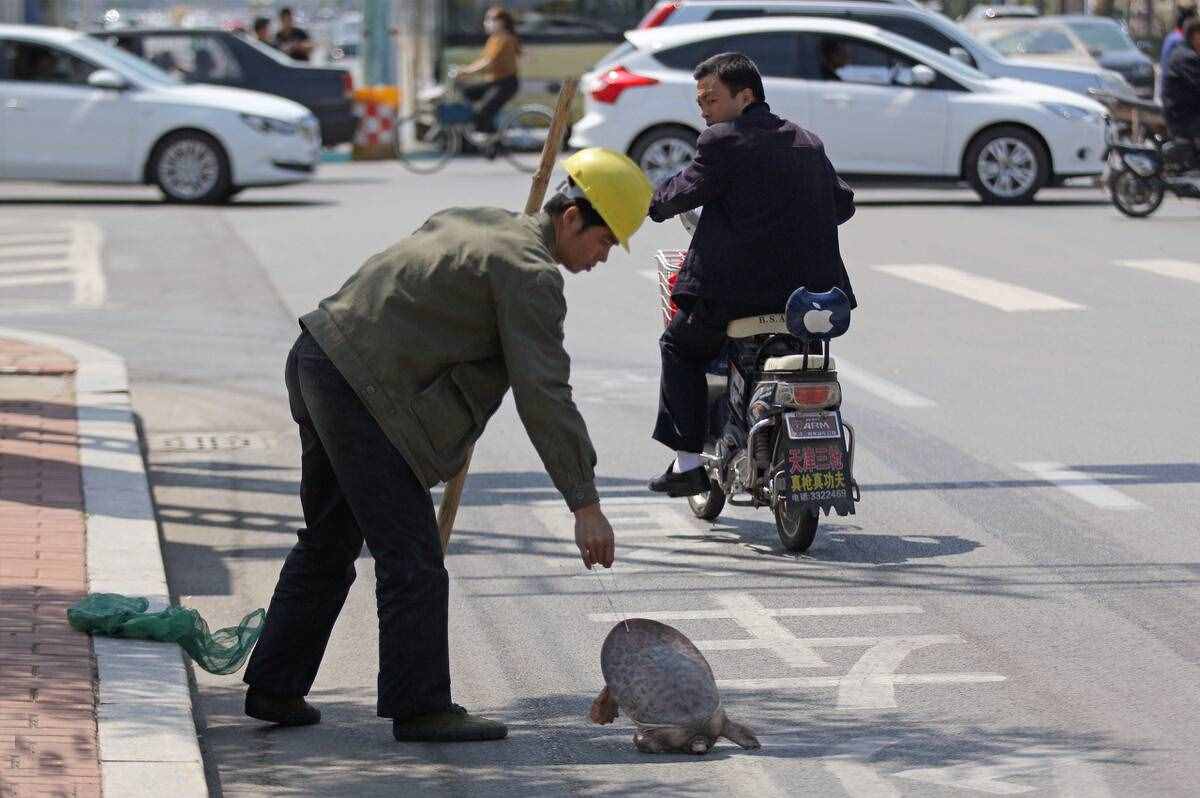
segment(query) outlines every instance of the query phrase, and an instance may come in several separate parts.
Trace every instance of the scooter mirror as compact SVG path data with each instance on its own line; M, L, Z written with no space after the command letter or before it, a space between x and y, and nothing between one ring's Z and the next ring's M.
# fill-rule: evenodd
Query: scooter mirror
M680 220L683 226L689 235L694 235L694 233L701 215L701 208L697 208L679 215Z

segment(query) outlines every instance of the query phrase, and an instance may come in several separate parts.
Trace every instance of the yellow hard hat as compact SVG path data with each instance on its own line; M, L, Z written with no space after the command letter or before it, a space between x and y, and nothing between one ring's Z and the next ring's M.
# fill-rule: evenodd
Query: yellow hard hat
M603 219L622 246L628 251L628 241L645 220L653 194L653 186L639 167L627 156L609 149L594 147L576 152L563 162L563 167L578 188Z

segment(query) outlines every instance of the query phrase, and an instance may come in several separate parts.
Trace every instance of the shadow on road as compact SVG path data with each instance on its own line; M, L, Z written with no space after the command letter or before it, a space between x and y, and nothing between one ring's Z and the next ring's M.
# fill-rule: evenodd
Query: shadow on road
M775 690L725 703L731 716L753 727L764 746L758 751L743 751L724 741L706 757L640 754L632 744L633 725L622 717L612 726L595 726L585 720L592 693L562 693L520 699L508 706L470 708L509 723L510 739L496 743L450 746L394 743L387 721L374 718L374 697L365 691L317 691L310 697L326 717L320 726L297 729L270 728L241 716L243 688L234 685L202 688L202 734L226 795L266 792L330 796L423 795L488 796L703 795L769 778L782 793L788 784L836 783L836 763L849 761L868 766L882 778L912 768L939 768L1004 759L1019 775L1019 783L1049 782L1057 763L1065 760L1085 766L1137 765L1139 752L1120 748L1099 735L1063 729L995 725L984 728L946 718L915 719L908 713L847 714L832 709L828 695Z

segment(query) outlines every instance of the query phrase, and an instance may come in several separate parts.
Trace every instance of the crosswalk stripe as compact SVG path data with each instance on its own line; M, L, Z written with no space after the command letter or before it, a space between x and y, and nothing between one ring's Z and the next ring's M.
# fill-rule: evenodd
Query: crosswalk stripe
M1137 259L1113 261L1116 265L1148 272L1162 276L1200 283L1200 264L1192 262L1172 259Z
M45 285L68 283L74 283L76 278L74 274L65 271L59 273L43 275L34 275L0 278L0 287L11 287Z
M876 375L870 373L850 363L839 355L835 358L839 380L875 395L896 406L912 408L927 408L936 406L936 402Z
M1082 310L1084 306L1044 293L1013 284L995 280L937 264L912 264L876 266L875 270L931 287L1008 312L1074 310Z
M1141 509L1144 505L1116 489L1101 483L1082 472L1069 469L1063 464L1051 462L1026 462L1016 464L1022 469L1080 499L1102 509L1125 510Z

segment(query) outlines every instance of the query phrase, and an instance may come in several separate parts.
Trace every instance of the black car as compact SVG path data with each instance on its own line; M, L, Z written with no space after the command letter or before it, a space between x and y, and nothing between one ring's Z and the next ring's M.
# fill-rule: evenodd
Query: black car
M346 69L312 66L294 61L286 55L239 33L216 29L169 28L165 29L127 29L94 33L96 37L145 59L188 82L212 84L260 91L293 100L309 108L319 120L323 145L330 146L352 141L356 126L356 118L353 112L351 75Z
M1099 16L1066 15L1044 18L1061 22L1078 37L1101 66L1119 73L1131 84L1140 97L1153 98L1156 80L1153 61L1140 50L1120 23L1113 19Z

